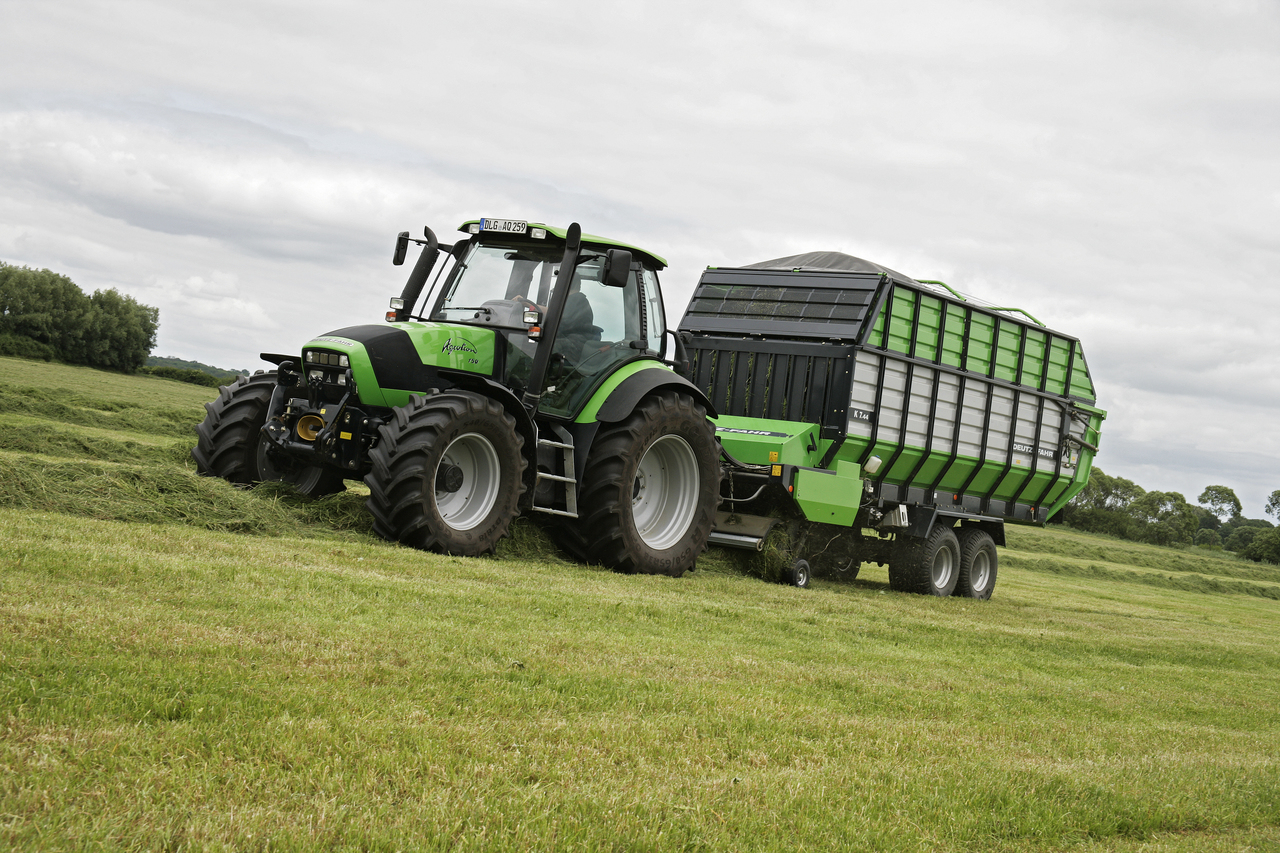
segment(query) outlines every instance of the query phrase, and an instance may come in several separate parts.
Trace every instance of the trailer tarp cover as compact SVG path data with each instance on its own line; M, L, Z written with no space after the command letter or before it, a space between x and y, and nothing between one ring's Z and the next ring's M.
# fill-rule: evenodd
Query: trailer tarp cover
M744 265L743 269L780 270L796 270L820 272L868 272L884 274L901 281L912 282L914 279L878 264L845 253L826 251L815 251Z

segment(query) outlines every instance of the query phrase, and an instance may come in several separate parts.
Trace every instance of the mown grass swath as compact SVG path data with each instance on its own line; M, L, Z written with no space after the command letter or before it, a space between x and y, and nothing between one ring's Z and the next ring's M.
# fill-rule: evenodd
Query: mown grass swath
M1276 849L1280 842L1280 629L1276 570L1195 550L1160 549L1064 531L1011 528L996 600L937 599L889 593L883 568L865 566L858 580L799 590L743 575L734 555L711 551L685 579L624 576L561 559L534 524L519 522L497 558L453 559L388 545L370 536L357 489L308 504L280 489L241 490L194 474L185 455L210 390L148 377L129 378L4 359L0 369L0 845L13 849L635 849L1056 850L1119 851Z

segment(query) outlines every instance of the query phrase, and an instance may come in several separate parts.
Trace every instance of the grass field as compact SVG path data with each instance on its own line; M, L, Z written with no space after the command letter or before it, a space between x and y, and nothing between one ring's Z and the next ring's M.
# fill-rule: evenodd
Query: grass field
M992 602L927 598L890 593L884 569L868 565L855 583L819 582L803 591L746 577L714 550L684 579L621 576L561 559L527 521L493 559L446 558L392 546L372 538L356 492L309 504L277 488L246 492L195 475L186 456L211 388L0 358L0 848L61 850L515 850L1280 851L1280 570L1206 552L1160 549L1059 530L1012 529Z

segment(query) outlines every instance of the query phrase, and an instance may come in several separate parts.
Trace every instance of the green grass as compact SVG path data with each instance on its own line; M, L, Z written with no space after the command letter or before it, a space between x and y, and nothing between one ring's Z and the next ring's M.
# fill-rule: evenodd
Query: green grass
M127 413L192 427L213 389L0 358L0 429L42 427L57 440L0 448L0 847L16 849L195 850L559 850L1218 851L1280 850L1280 622L1275 601L1254 591L1277 586L1276 572L1224 557L1140 546L1064 531L1012 529L992 602L927 598L890 593L883 568L865 566L858 580L798 590L741 575L730 555L712 551L683 579L621 576L559 558L534 524L521 521L497 558L446 558L392 546L371 537L352 491L309 505L281 489L245 491L195 476L182 455L192 437L80 424L84 412ZM16 388L41 388L42 402L76 409L68 419L15 405ZM119 444L119 457L65 440L77 434Z

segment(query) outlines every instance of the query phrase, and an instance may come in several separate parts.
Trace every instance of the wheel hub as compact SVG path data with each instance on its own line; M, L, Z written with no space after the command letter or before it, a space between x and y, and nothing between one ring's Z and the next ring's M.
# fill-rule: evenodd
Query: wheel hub
M985 552L980 552L974 558L970 572L970 577L969 582L972 588L976 591L985 590L989 582L991 570L990 560Z
M456 465L443 462L439 468L436 479L436 488L438 492L453 493L457 492L463 487L464 477L462 469Z
M445 448L433 479L435 504L442 521L455 530L469 530L481 524L497 500L500 491L501 471L498 454L492 442L481 433L473 432L458 436Z
M941 548L935 557L932 567L932 582L936 588L943 589L947 586L955 569L952 552L946 548Z

